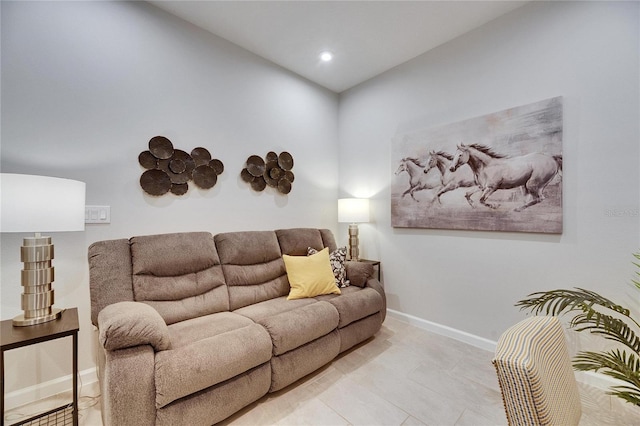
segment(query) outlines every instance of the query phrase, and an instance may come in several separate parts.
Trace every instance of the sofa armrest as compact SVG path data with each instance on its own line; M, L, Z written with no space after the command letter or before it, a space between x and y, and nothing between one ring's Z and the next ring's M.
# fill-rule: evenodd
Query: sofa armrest
M99 340L104 349L109 351L143 345L150 345L157 351L165 350L170 348L170 337L168 327L158 312L147 304L136 302L119 302L106 306L98 315Z
M383 304L381 312L382 314L382 319L383 323L386 317L387 305L386 295L382 284L375 278L369 278L367 281L366 286L372 288L377 291L380 295L382 299Z
M349 280L351 285L354 285L360 287L365 287L369 278L373 277L374 269L372 264L368 263L353 261L346 261L345 266L347 275L347 279Z

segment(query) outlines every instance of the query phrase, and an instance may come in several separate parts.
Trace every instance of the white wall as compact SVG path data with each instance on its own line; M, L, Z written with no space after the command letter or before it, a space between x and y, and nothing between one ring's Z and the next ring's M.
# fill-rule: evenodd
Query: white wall
M534 2L340 95L340 195L372 195L375 223L361 227L361 244L364 257L380 259L390 309L495 341L503 330L524 316L512 305L533 291L578 286L594 289L628 304L638 304L638 293L629 288L633 270L631 253L638 250L639 222L639 76L639 2ZM564 96L564 233L560 235L391 228L389 185L397 164L390 164L391 139L397 132L438 126L557 96Z
M218 232L306 226L336 229L337 167L337 95L142 2L2 2L2 126L1 167L3 173L41 174L81 180L87 183L86 204L111 205L111 225L87 225L85 233L54 233L56 279L54 283L57 307L80 307L80 370L94 367L94 333L91 328L88 282L87 247L94 241L154 233L200 230ZM201 145L224 162L225 170L214 188L206 192L193 186L186 196L151 197L144 194L138 183L143 170L138 163L138 154L146 149L150 137L163 134L172 140L176 148L189 151ZM70 373L69 342L11 351L7 355L7 388L8 392ZM265 155L269 151L288 151L293 155L296 178L291 193L283 197L270 189L256 194L238 176L249 154ZM10 319L20 312L20 275L19 248L23 234L2 234L1 319Z

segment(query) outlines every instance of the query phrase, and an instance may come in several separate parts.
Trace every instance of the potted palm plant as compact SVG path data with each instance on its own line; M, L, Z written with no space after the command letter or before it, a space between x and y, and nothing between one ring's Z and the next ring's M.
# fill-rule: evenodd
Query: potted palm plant
M619 347L601 352L581 351L573 359L573 369L580 371L599 371L606 375L622 381L621 385L612 386L608 393L640 407L640 324L633 318L630 310L592 291L579 288L569 290L564 289L532 293L515 304L523 310L529 310L535 314L555 315L571 314L570 328L579 332L586 331L618 343ZM632 255L637 259L633 263L639 270L635 272L637 279L632 279L633 284L640 290L640 252Z

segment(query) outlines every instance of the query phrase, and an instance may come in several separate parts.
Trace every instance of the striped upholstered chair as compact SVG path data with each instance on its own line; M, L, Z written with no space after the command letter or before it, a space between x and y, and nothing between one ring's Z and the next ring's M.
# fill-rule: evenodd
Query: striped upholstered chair
M536 316L526 319L506 330L499 339L493 363L496 369L508 422L510 426L539 425L577 425L581 416L581 405L579 392L568 354L563 328L556 317Z

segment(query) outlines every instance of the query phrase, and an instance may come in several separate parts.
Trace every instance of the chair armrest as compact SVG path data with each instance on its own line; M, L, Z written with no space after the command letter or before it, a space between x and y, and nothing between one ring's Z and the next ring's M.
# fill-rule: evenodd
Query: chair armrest
M373 277L374 270L373 266L369 263L360 262L354 261L346 261L345 266L347 274L347 278L350 282L350 284L360 287L365 287L366 283L369 278Z
M112 304L101 310L98 316L99 340L103 347L109 351L143 345L150 345L157 351L165 350L170 348L170 337L168 327L158 312L150 306L143 303L126 301Z

